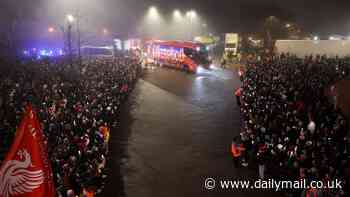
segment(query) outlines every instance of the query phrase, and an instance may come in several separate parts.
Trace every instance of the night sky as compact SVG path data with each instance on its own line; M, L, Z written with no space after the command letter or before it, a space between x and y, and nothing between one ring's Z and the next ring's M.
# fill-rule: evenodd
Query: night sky
M76 10L77 2L81 2L79 7L82 14L85 18L85 22L89 24L91 28L109 27L112 31L122 35L128 35L133 34L137 28L137 26L149 6L153 5L157 7L162 14L170 17L173 10L176 8L184 11L192 9L196 10L200 16L204 19L213 32L219 33L230 32L253 32L258 30L261 23L265 17L272 15L276 16L287 21L295 22L307 31L314 33L325 34L337 34L350 35L350 0L293 0L289 1L285 0L1 0L0 5L0 22L2 29L8 18L15 13L20 13L24 22L33 22L47 26L47 24L61 24L65 14Z

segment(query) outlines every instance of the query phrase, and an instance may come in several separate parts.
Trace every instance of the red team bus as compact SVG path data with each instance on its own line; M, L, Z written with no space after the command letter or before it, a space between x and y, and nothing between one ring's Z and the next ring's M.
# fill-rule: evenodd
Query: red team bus
M154 64L171 67L183 70L194 73L198 72L197 71L198 67L208 68L210 64L208 57L208 52L207 48L203 45L192 42L178 41L169 41L153 40L145 43L144 50L144 55L146 59L146 64Z

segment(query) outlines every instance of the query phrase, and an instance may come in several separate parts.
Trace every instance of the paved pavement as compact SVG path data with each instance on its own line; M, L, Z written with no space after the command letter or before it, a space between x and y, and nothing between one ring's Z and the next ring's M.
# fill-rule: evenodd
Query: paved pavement
M205 178L211 177L217 179L227 177L235 179L256 178L256 171L244 168L238 170L234 168L230 156L230 147L233 137L239 133L240 123L239 109L235 104L235 99L232 92L240 83L236 73L230 71L217 68L210 70L202 70L196 75L164 68L157 68L152 70L148 70L143 78L138 83L134 91L128 100L122 112L120 130L111 133L110 156L108 162L109 176L103 192L101 196L155 197L220 196L233 196L237 197L252 196L278 196L275 194L250 191L224 191L217 189L208 192L204 187Z

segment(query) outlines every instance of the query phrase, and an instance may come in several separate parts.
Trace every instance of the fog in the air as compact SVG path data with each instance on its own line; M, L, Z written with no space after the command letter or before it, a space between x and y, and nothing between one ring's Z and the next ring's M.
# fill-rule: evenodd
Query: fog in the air
M21 37L35 38L38 40L52 36L47 30L50 27L55 28L57 35L62 29L67 27L67 23L66 17L68 13L79 18L80 29L83 37L87 40L94 39L100 37L126 38L137 37L167 39L188 39L191 37L199 35L208 35L213 32L210 23L206 18L210 18L201 13L201 10L195 9L190 5L174 3L165 6L165 1L114 0L27 0L25 1L19 0L0 2L2 11L1 23L7 25L2 25L2 31L7 31L6 27L10 26L12 20L16 18L22 21L16 24L18 29L25 29L25 31L18 31ZM193 11L194 15L188 14Z

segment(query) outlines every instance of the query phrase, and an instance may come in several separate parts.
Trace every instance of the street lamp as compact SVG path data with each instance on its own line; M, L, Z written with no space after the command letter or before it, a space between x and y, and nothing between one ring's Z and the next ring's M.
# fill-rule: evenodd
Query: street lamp
M181 12L179 10L175 10L173 14L173 15L175 19L179 19L183 16L181 16Z
M67 39L68 45L69 58L71 66L73 65L73 58L72 41L72 23L73 23L75 19L73 15L69 14L67 16L66 14L66 19L68 23Z
M73 15L69 14L65 16L67 17L66 18L69 23L73 23L75 19Z
M150 8L150 12L153 13L157 13L157 8L155 6L151 6Z
M144 22L145 22L144 26L145 34L147 34L148 37L155 37L159 35L161 31L161 25L163 21L162 17L159 12L157 8L158 7L152 6L150 7L149 7L145 16Z
M148 14L150 18L150 19L154 20L158 20L159 18L159 14L157 8L154 6L153 6L149 8L149 10Z
M197 14L194 10L190 10L192 11L189 11L186 13L187 17L188 17L193 20L197 15Z

